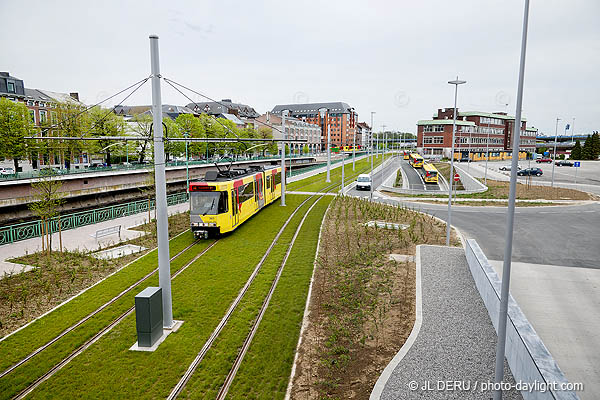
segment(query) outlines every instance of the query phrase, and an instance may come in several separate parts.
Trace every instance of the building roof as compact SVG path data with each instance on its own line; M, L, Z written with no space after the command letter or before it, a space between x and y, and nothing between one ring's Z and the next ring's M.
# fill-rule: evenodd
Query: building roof
M117 105L114 110L115 114L122 115L131 115L129 116L144 114L152 115L152 106L148 105L131 106L121 105ZM194 111L186 107L177 105L163 104L162 109L163 114L175 120L179 115L184 114L195 114Z
M363 128L368 130L369 129L370 129L369 125L365 122L359 122L355 125L357 125L357 127Z
M330 113L349 113L352 109L347 103L343 102L330 102L326 103L312 103L298 104L276 105L271 112L276 113L281 113L282 110L289 110L293 114L313 114L318 113L319 109L323 108L327 108Z
M238 103L234 103L229 99L224 99L218 102L202 102L190 103L186 106L198 113L206 113L216 115L228 113L231 114L231 109L236 110L240 117L255 118L260 115L255 109L248 105Z
M243 121L233 114L225 113L223 113L219 115L220 118L224 118L232 122L237 125L245 125L245 123Z
M74 104L83 105L84 104L74 98L69 94L50 91L46 90L25 88L25 100L31 100L41 102L53 102L70 103Z
M460 112L460 110L457 115L461 117L466 116L478 116L494 118L506 120L515 120L515 117L513 116L502 114L490 113L475 111ZM522 116L522 121L527 121L527 119L523 117Z
M452 125L454 120L450 119L436 119L434 120L421 120L417 122L417 125ZM459 126L475 126L475 122L471 121L466 121L456 119L456 125Z

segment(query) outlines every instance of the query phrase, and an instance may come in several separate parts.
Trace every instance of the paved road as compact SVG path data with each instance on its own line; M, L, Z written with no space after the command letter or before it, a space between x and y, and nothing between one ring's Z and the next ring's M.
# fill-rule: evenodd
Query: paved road
M582 399L595 399L600 390L600 316L600 236L598 228L600 224L600 203L577 206L562 206L518 208L515 217L511 293L567 377L572 382L583 382L586 388L584 392L579 394ZM501 275L506 218L506 207L484 207L454 206L452 223L468 237L476 239L495 268ZM443 205L408 202L408 206L434 215L444 220L447 218L447 206ZM398 202L377 193L376 200L391 202Z
M440 189L439 185L430 183L426 184L423 180L421 174L416 170L405 160L401 160L400 164L408 181L409 189L418 190L435 191L439 191Z
M396 158L386 164L383 169L383 173L380 171L375 172L373 176L373 185L374 189L380 186L385 179L396 173L395 172L399 167L399 163L398 158ZM365 198L369 198L371 192L362 190L360 191L356 190L355 186L351 186L351 189L346 189L345 195L360 197ZM347 185L351 185L351 182L348 182ZM383 180L381 179L383 175Z

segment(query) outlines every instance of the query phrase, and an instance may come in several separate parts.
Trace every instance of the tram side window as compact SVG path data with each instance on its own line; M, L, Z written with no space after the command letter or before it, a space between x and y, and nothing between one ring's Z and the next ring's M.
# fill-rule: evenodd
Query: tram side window
M274 177L274 185L278 185L281 184L281 174L282 173L278 172L273 175Z
M255 183L251 182L244 186L244 188L240 195L240 202L244 202L254 197L254 184ZM238 189L241 190L241 189L242 188Z
M269 191L271 186L271 178L270 175L267 179L266 177L266 190Z

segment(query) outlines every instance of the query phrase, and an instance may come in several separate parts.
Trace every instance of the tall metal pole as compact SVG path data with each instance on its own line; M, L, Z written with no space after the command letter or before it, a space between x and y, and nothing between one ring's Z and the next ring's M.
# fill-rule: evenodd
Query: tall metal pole
M331 155L330 134L330 125L328 121L329 116L327 112L325 119L326 117L325 122L327 125L327 171L326 182L329 183L331 182L330 175L331 159Z
M285 146L286 130L286 126L285 119L287 114L287 110L282 110L281 114L282 116L282 137L283 141L281 143L281 202L280 206L286 206L285 199L285 181L286 177L285 170ZM291 164L291 158L290 161Z
M450 183L449 191L448 208L448 214L446 230L446 246L450 245L451 214L452 190L452 185L454 177L454 170L453 166L454 162L454 146L456 131L456 127L457 91L458 85L466 83L466 81L460 81L457 76L456 80L447 82L451 84L455 85L454 107L453 114L452 142L451 145L451 167L449 179Z
M489 150L490 130L490 124L488 121L488 132L486 146L486 158L485 169L485 173L484 177L485 185L487 185L487 174L488 168Z
M552 176L551 187L553 187L554 183L554 174L556 159L557 138L557 136L558 123L562 119L558 118L556 120L555 134L554 149L553 153L554 153L553 157L552 168Z
M186 164L186 182L188 198L189 200L189 167L188 148L188 141L186 140L185 142L185 146ZM186 139L187 139L188 135L186 132Z
M575 121L575 117L573 117L573 120L571 128L572 132L571 142L574 142L574 129Z
M355 164L356 146L356 122L355 124L353 138L353 173L355 170ZM350 120L352 120L353 114L353 110L352 113L350 115Z
M381 184L383 184L383 169L385 161L385 152L387 144L387 134L385 130L386 125L382 125L383 129L384 137L384 146L382 150L382 154L381 169Z
M155 168L155 194L157 229L159 276L159 285L162 290L163 320L163 327L169 328L173 327L171 286L169 244L166 186L164 140L163 136L162 113L162 106L160 82L161 77L160 73L159 60L158 35L149 35L150 42L152 85L152 98L153 132Z
M373 142L373 116L376 112L371 112L371 120L370 135L370 139L371 159L371 170L370 177L371 181L370 188L370 198L372 201L373 191L373 173L374 165Z
M342 152L341 150L342 160L342 169L341 188L341 192L343 196L344 185L345 173L345 153L342 145Z
M495 384L500 388L494 392L494 400L502 400L502 390L500 386L504 376L504 365L508 306L512 251L516 192L518 157L520 144L522 104L524 80L526 49L529 6L529 0L525 0L525 5L523 23L523 28L520 61L515 123L513 134L513 156L511 162L511 170L510 187L505 240L505 248L503 262L503 269L500 306L498 328L498 336L495 371Z

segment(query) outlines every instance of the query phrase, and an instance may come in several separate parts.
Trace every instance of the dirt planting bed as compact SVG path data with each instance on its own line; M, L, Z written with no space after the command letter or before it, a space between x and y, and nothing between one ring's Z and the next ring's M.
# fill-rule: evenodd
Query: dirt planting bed
M415 305L415 263L411 260L400 262L390 260L389 254L415 255L416 244L445 244L445 225L429 216L417 213L405 208L388 206L348 197L339 197L334 200L323 224L322 233L310 302L307 327L303 333L295 376L292 383L292 399L329 399L368 398L374 384L382 371L407 339L414 325ZM383 221L404 224L405 229L385 229L365 224L369 221ZM453 235L452 244L459 245L458 239Z
M80 291L94 284L114 271L156 247L155 222L137 227L137 229L148 232L148 234L129 241L117 244L112 247L128 244L138 245L147 249L146 251L110 260L101 260L91 256L89 252L71 251L65 251L39 252L25 255L9 261L35 267L24 273L7 274L0 278L0 338L41 315ZM189 212L169 216L170 237L189 229Z

